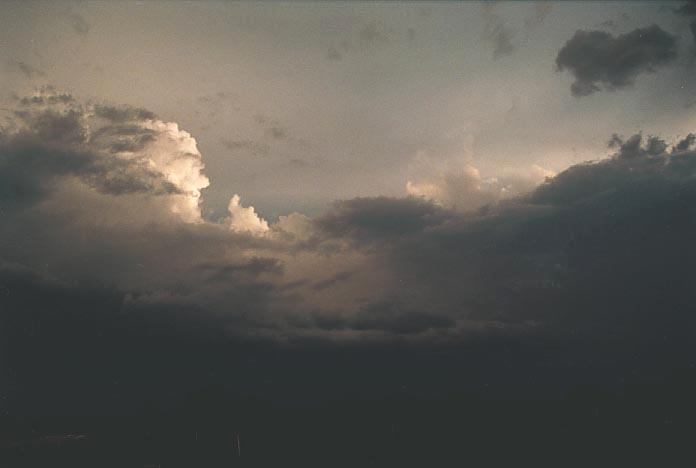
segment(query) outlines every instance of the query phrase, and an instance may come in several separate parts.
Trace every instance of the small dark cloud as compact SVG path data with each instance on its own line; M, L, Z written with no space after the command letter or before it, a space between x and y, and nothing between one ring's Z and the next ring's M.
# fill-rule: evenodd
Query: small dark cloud
M208 106L213 106L214 108L218 106L231 106L235 110L240 110L234 103L239 97L235 94L230 92L224 91L218 91L218 92L211 94L202 95L197 98L198 103Z
M664 154L668 146L664 140L655 136L648 137L645 145L642 144L643 138L641 134L635 134L624 141L619 135L614 134L608 143L608 148L617 148L618 150L614 156L618 158L628 159L646 156L654 156Z
M553 8L553 2L549 1L535 1L533 7L533 14L528 17L524 20L525 29L528 34L534 31L537 27L543 23L548 15L552 12Z
M48 95L40 94L28 97L26 96L19 99L20 104L24 106L39 105L67 104L75 101L72 95L65 93L57 93Z
M17 60L13 62L17 68L26 78L31 79L38 77L45 77L46 73L41 70L36 68L25 62Z
M358 38L363 42L370 45L377 44L384 44L389 42L389 35L386 26L382 21L372 20L361 28L358 33Z
M515 48L512 43L513 33L506 23L495 11L496 5L493 3L485 3L482 7L482 15L484 22L484 39L492 43L494 47L493 52L493 58L496 59L512 54Z
M674 151L686 151L690 149L696 142L696 134L690 132L686 137L678 142L674 147Z
M276 140L287 139L289 138L289 133L288 129L281 124L278 120L270 118L267 116L262 114L258 114L254 116L254 120L263 130L266 136Z
M260 142L247 139L236 140L224 139L222 141L223 146L227 149L235 152L242 151L248 152L254 156L267 156L270 152L270 145L264 142Z
M287 139L288 135L287 129L281 126L275 124L267 128L265 133L274 139L278 140Z
M364 51L383 46L390 43L393 31L388 28L384 21L378 20L372 20L368 22L359 23L352 32L350 37L330 44L326 51L326 58L331 61L341 61L350 53Z
M646 28L641 28L615 37L605 31L588 31L578 30L559 52L556 59L556 64L559 71L567 70L576 78L571 87L573 95L579 97L588 95L601 90L600 85L606 90L613 91L631 86L639 74L651 73L675 60L677 56L677 37L663 30L657 24Z
M333 47L329 47L327 51L327 58L330 60L336 61L340 61L343 59L343 55L337 48Z
M300 158L293 158L289 160L289 164L294 167L297 168L302 168L307 167L311 164L305 160Z
M76 12L68 14L67 18L70 24L75 32L81 35L87 35L90 29L90 26L83 16Z
M120 122L124 122L134 120L138 121L149 120L156 118L155 114L149 110L127 106L115 106L100 104L94 107L95 116L101 117L115 123Z

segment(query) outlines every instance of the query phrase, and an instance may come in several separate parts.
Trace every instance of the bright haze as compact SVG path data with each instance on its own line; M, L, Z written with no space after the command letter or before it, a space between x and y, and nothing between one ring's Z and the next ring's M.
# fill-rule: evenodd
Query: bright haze
M116 466L279 466L280 460L322 466L439 466L468 457L457 450L460 436L471 442L469 457L492 458L498 445L513 446L529 455L564 456L588 433L596 437L584 454L607 448L618 454L639 437L663 445L686 439L695 409L688 396L696 387L696 246L696 10L694 2L89 2L9 2L0 3L0 446L16 466L46 466L46 459L72 466L101 466L103 455L120 447ZM69 452L45 442L67 435L76 448ZM553 449L535 447L536 437L552 439ZM599 440L617 432L620 440L606 448Z

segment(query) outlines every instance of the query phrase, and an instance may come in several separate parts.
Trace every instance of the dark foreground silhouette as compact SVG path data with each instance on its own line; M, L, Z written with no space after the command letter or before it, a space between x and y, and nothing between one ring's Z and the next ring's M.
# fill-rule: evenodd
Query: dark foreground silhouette
M291 407L237 395L222 386L207 387L168 407L149 406L129 416L102 418L91 417L24 419L2 418L2 467L163 467L304 466L348 467L375 466L630 466L649 464L656 466L691 465L696 459L693 442L696 431L696 374L686 371L667 379L630 385L619 391L602 391L581 387L556 399L513 399L482 393L464 393L437 398L416 397L403 391L374 400L358 398L337 400L317 406Z

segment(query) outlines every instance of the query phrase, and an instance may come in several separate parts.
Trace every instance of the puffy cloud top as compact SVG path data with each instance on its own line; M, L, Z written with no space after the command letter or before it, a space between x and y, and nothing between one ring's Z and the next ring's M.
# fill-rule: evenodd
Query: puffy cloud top
M46 195L48 190L67 184L72 177L104 194L115 196L131 194L158 197L168 206L171 212L186 222L201 222L201 215L199 205L201 190L209 185L209 180L203 173L203 163L194 138L175 123L160 121L151 112L126 106L118 107L106 105L82 105L68 94L56 92L52 87L44 87L32 96L19 99L15 122L2 135L4 149L0 161L4 183L3 198L5 203L21 204Z

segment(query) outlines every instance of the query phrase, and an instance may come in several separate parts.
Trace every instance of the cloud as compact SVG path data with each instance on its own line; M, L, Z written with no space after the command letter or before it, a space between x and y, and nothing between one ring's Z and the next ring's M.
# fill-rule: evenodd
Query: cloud
M278 217L278 221L272 227L283 235L288 235L296 239L307 239L312 236L314 230L311 218L301 213L292 213L284 216L282 215Z
M222 142L223 146L229 150L234 151L240 151L245 150L250 152L254 156L267 156L270 152L270 145L264 142L259 142L247 139L239 140L235 140L223 139Z
M152 112L145 109L126 106L114 106L102 104L96 104L93 110L95 116L103 118L115 123L121 123L131 121L151 120L156 118L156 115Z
M495 11L496 5L492 3L486 3L482 5L482 17L484 21L484 39L490 42L494 45L493 58L496 59L512 54L515 49L512 43L513 33L506 23Z
M314 318L316 325L320 328L328 330L351 330L363 332L370 332L374 331L408 335L426 332L431 329L446 329L455 326L455 321L451 318L434 314L415 311L402 304L386 301L369 304L351 316L326 317L318 316Z
M324 289L329 288L342 281L349 279L353 273L349 271L344 271L335 274L329 278L321 281L317 281L312 287L315 291L319 291Z
M684 181L688 181L694 173L694 156L691 149L695 140L690 135L679 141L669 151L669 146L662 139L653 136L645 140L641 134L636 134L625 140L615 134L609 142L609 147L618 149L610 159L598 162L592 162L573 166L543 184L529 196L535 203L558 205L571 205L596 197L611 194L620 187L632 186L651 181L667 184L672 183L678 186Z
M674 147L674 151L685 151L692 147L696 142L696 135L690 132L686 137L678 142Z
M692 323L683 306L694 297L686 285L695 279L686 269L689 260L683 259L693 228L687 208L696 200L696 156L690 136L667 146L661 138L635 136L624 140L616 136L613 155L598 162L576 165L547 180L529 194L515 197L473 212L455 213L415 199L361 199L343 203L318 222L329 236L350 238L354 246L379 257L390 273L395 288L388 290L393 300L420 310L433 310L458 322L454 330L492 327L510 333L575 333L589 335L615 334L648 341L658 326L671 336L680 333L678 324ZM668 323L654 315L665 309L664 300L675 314ZM662 271L659 278L644 273L648 271Z
M448 209L463 211L474 209L528 192L545 179L554 175L554 173L535 165L526 173L511 174L498 177L483 178L478 169L471 165L465 164L460 168L450 168L439 172L435 175L416 181L408 181L406 187L407 192L412 196L421 197Z
M326 55L329 60L336 61L340 61L343 59L343 55L337 48L333 47L329 47L327 51L327 55Z
M247 232L253 234L261 234L267 232L269 229L269 225L266 221L259 217L252 206L244 207L240 204L240 197L235 194L231 199L228 208L230 214L229 223L230 229L237 232Z
M89 23L85 19L82 15L76 12L73 12L67 15L67 19L70 24L75 32L83 36L89 33L90 27Z
M275 140L283 140L287 139L294 140L289 134L289 130L278 121L261 114L257 114L254 118L255 122L263 129L265 136Z
M365 52L388 45L392 42L392 37L394 30L388 26L383 20L375 19L370 20L363 20L356 22L351 29L349 36L331 43L326 50L326 58L331 61L339 62L352 53Z
M31 79L38 77L45 77L46 73L41 70L36 68L25 62L17 60L13 62L17 68L26 78Z
M332 395L358 388L374 390L375 375L385 375L386 393L403 386L414 367L441 380L422 388L438 390L456 378L463 388L499 377L504 388L521 374L558 381L558 371L564 371L569 389L579 382L606 382L605 376L631 372L667 375L680 366L689 368L694 349L694 208L696 201L696 138L691 133L674 141L654 136L613 136L608 158L571 167L523 193L463 211L423 197L367 197L338 201L316 219L294 212L269 224L233 196L230 217L217 223L200 218L198 205L204 169L193 138L176 125L131 107L83 104L77 99L50 99L60 93L43 91L39 99L17 100L11 123L0 132L0 195L3 224L0 230L0 342L6 357L0 364L0 388L17 413L42 410L58 401L66 413L94 414L94 407L125 408L167 395L181 396L213 381L256 394L269 388L285 397L288 386L260 383L259 373L279 379L291 374L303 396L319 382L339 380ZM458 178L468 194L488 178L465 166ZM196 201L195 222L171 210L181 199ZM121 177L140 183L126 190L108 185ZM336 359L350 359L350 365L335 366ZM324 386L315 395L326 396Z
M202 173L203 165L194 139L186 132L179 129L177 124L157 120L152 113L139 109L102 105L90 106L80 105L71 95L56 92L53 87L43 87L32 96L19 99L20 108L15 111L15 127L3 135L4 144L0 160L4 182L2 199L6 204L19 205L35 202L72 178L109 195L139 194L161 198L156 204L164 203L173 214L188 222L201 222L199 203L201 190L208 186L208 179Z
M681 6L680 8L676 9L676 13L687 18L691 18L690 28L695 46L696 44L696 2L690 1Z
M639 28L632 31L615 37L605 31L590 31L578 30L575 34L561 49L556 58L556 64L559 71L568 70L576 79L571 86L572 95L579 97L586 96L601 90L600 85L606 90L613 91L631 86L641 73L653 73L675 60L677 56L677 37L663 30L657 24L644 28Z
M533 6L534 10L534 14L527 17L524 21L525 28L528 34L534 31L537 27L543 23L548 15L552 12L553 8L553 2L549 1L536 1Z
M370 45L377 44L381 44L389 42L388 31L384 23L376 20L372 20L361 28L358 32L359 39L365 43Z
M65 301L82 310L80 291L92 291L96 283L115 310L146 317L160 325L173 317L211 336L280 340L409 340L432 342L464 340L476 333L563 335L571 330L593 336L607 332L647 340L652 326L662 326L669 334L678 333L668 323L651 324L651 309L659 302L675 308L690 300L690 274L685 268L692 231L688 210L696 196L694 136L690 134L671 144L656 136L611 137L611 157L597 162L576 165L555 176L541 169L484 178L473 166L425 175L410 184L411 197L372 197L338 201L317 219L294 212L270 224L235 195L229 203L230 217L217 224L200 217L200 192L207 182L195 140L188 133L142 109L104 104L86 105L46 89L24 103L18 98L14 126L3 131L0 141L0 196L7 228L0 235L0 258L24 279L26 292L45 283L67 288ZM661 272L659 278L640 274L647 269ZM15 292L21 287L8 279L4 284ZM688 321L687 316L677 315L673 323Z
M385 197L359 198L336 202L330 212L324 215L317 220L319 228L330 235L337 235L369 240L377 238L386 238L403 235L422 230L426 226L440 222L444 213L432 204L417 198L400 199Z

